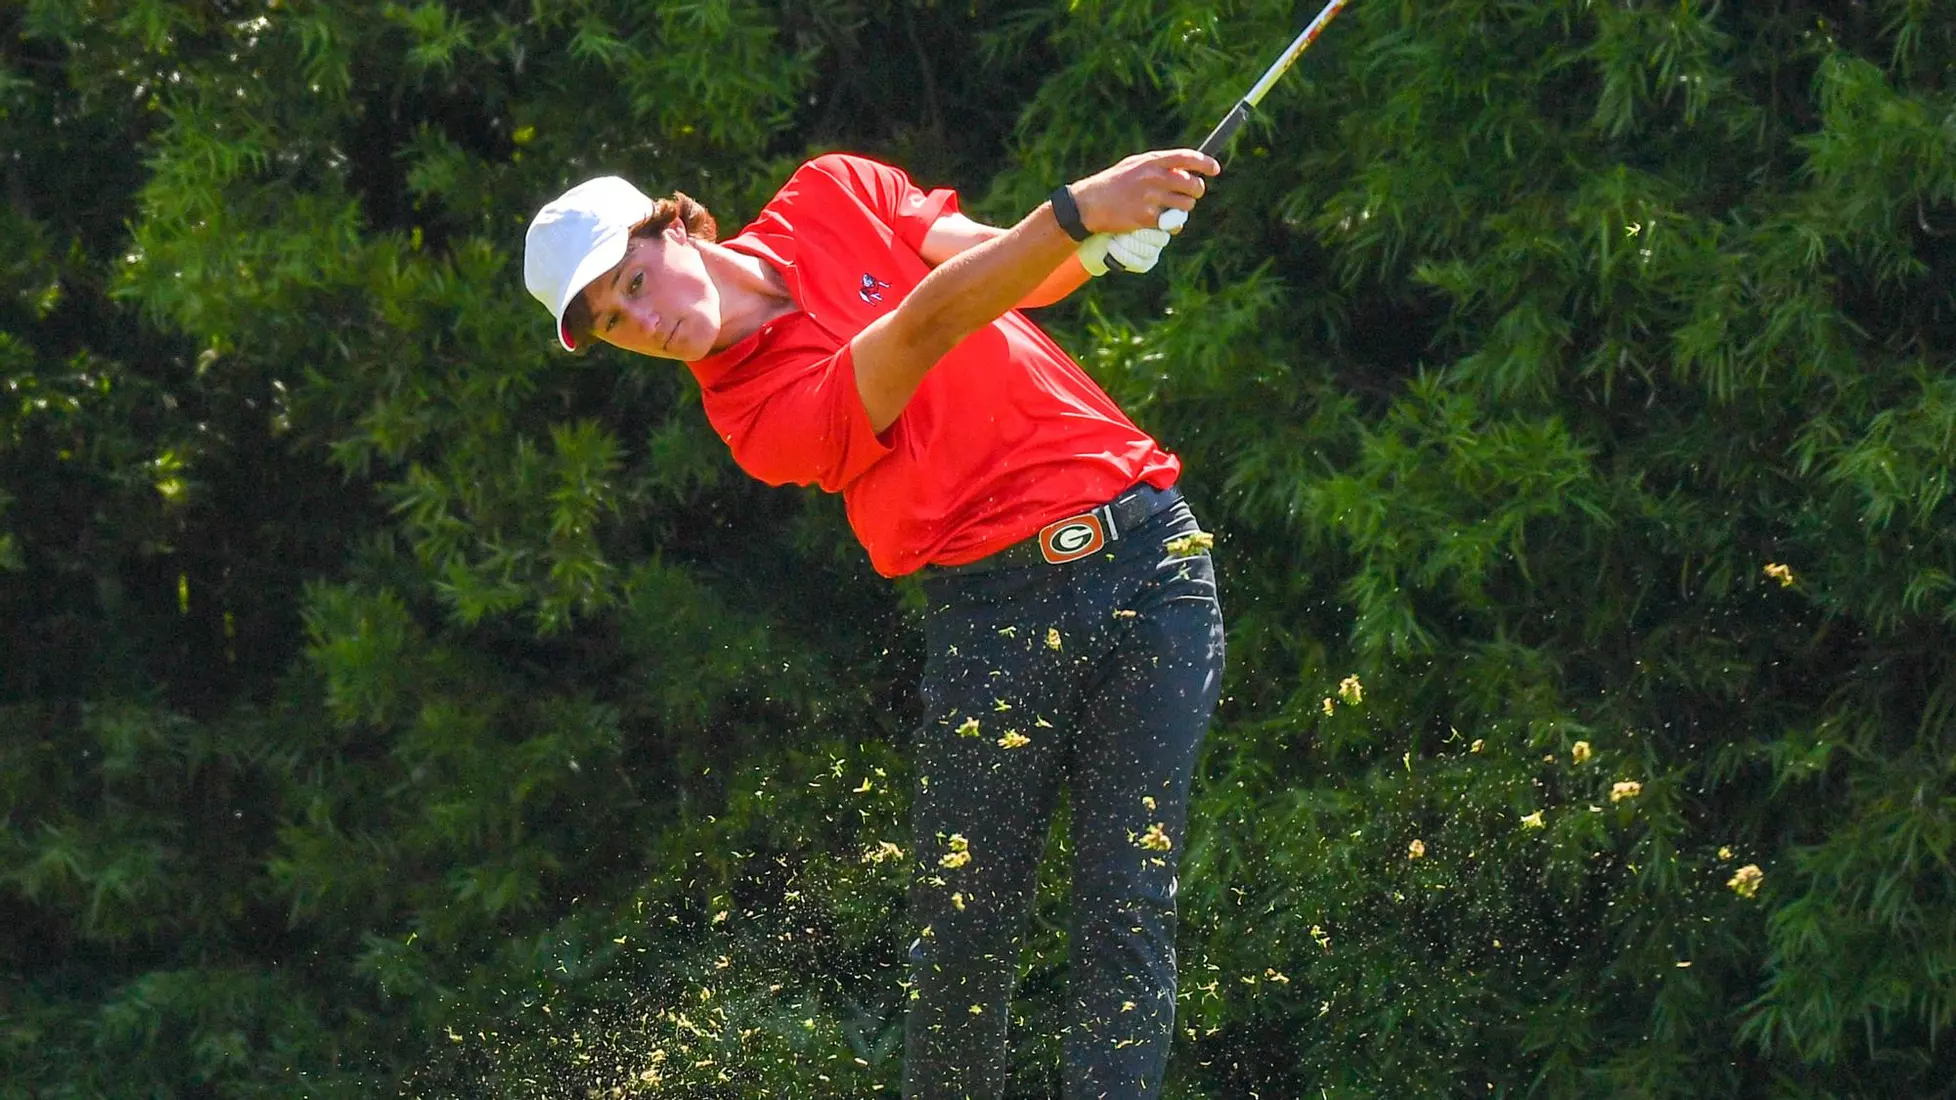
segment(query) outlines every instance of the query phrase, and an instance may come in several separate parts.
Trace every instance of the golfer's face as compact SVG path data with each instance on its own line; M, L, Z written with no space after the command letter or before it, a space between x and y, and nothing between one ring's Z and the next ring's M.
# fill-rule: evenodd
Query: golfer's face
M711 352L720 324L718 294L697 251L692 247L681 224L676 221L657 237L634 239L624 259L583 291L594 319L593 334L611 345L640 354L691 362Z

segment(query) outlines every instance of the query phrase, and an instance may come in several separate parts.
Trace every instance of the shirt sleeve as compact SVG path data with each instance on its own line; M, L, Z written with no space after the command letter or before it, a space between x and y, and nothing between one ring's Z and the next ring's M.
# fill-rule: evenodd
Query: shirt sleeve
M915 185L902 169L868 158L849 154L835 153L815 158L809 166L832 177L864 203L877 218L892 228L898 238L913 251L921 252L924 238L933 224L942 216L960 211L955 190L939 188L927 192Z
M840 492L893 450L876 435L857 390L851 349L846 345L836 351L766 357L722 378L702 396L710 421L729 446L737 464L750 475L771 485L814 484L829 492Z

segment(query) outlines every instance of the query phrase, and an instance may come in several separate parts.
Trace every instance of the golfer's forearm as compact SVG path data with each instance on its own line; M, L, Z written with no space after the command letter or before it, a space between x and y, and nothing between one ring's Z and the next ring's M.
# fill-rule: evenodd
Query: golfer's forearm
M1075 250L1077 244L1060 228L1048 205L1043 205L1006 233L959 252L926 275L896 310L871 323L851 341L857 388L872 427L880 432L895 421L932 367L963 340L996 320L1036 291Z
M899 307L900 324L911 333L919 349L938 348L931 362L981 328L1046 291L1056 290L1064 276L1061 267L1074 253L1078 245L1061 229L1047 204L1043 204L1009 231L957 254L927 274ZM1048 302L1073 289L1068 286Z

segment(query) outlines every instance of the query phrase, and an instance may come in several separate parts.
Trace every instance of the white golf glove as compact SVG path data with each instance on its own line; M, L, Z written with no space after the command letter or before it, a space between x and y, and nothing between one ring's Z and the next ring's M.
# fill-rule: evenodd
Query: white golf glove
M1141 228L1117 235L1095 234L1079 246L1077 253L1083 267L1093 276L1100 276L1112 269L1132 273L1143 273L1153 269L1161 251L1172 238L1167 231L1157 228Z

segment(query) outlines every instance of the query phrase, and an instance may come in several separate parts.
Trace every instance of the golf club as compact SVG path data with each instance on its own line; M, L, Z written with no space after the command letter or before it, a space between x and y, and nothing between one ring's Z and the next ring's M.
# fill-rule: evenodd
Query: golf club
M1206 155L1219 158L1233 136L1248 118L1251 111L1312 43L1325 26L1347 4L1349 0L1331 0L1292 42L1278 59L1201 143L1199 150ZM1171 208L1162 212L1158 220L1158 228L1173 233L1187 222L1187 212Z

